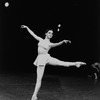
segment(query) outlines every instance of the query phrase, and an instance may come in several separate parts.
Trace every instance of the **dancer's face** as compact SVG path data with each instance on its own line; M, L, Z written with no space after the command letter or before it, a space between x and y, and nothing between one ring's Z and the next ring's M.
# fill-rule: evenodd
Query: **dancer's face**
M46 33L46 37L50 39L53 37L53 32L54 31L50 30Z

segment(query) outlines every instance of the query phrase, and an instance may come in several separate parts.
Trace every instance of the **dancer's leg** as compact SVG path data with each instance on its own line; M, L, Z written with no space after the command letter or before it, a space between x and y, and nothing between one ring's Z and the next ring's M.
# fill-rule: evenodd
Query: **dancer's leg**
M44 65L41 65L37 67L37 77L35 89L31 100L37 100L37 95L39 90L41 86L42 78L44 73L45 67Z
M98 74L94 73L95 79L98 79L97 75Z
M59 60L56 58L51 57L48 63L48 64L52 65L61 66L68 67L73 66L80 67L80 66L85 64L87 63L79 62L68 62Z

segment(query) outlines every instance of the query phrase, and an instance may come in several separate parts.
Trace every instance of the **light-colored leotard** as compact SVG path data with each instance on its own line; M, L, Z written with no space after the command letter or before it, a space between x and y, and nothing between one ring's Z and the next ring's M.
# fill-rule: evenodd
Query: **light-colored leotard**
M50 49L50 42L45 40L41 39L38 44L38 55L34 63L34 65L39 66L40 65L44 65L44 66L50 61L51 57L48 53L48 52Z
M41 39L38 44L38 54L43 54L48 53L48 52L50 49L50 42L45 40Z

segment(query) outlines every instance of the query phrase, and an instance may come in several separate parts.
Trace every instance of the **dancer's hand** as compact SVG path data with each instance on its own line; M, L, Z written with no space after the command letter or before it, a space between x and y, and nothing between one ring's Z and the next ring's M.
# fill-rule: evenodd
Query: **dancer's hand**
M71 41L69 40L63 40L64 43L68 43L67 42L71 43Z
M21 28L27 28L27 26L25 25L21 25Z

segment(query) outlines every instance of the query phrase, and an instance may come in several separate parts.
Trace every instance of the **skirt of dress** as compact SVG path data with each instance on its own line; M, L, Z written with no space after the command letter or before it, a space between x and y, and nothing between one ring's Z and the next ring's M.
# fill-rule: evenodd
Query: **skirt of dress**
M49 55L51 54L39 54L33 64L36 66L42 65L45 66L48 62L51 56Z

